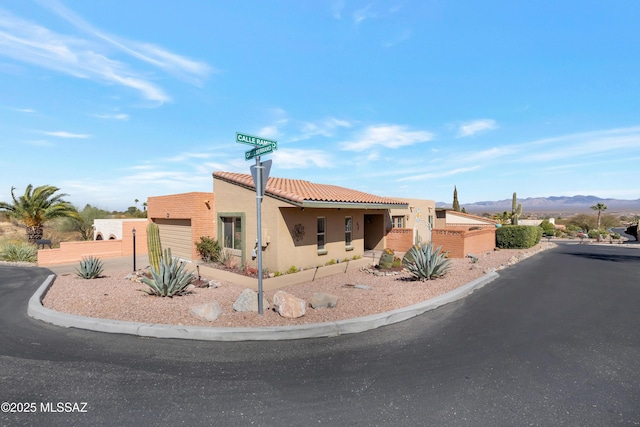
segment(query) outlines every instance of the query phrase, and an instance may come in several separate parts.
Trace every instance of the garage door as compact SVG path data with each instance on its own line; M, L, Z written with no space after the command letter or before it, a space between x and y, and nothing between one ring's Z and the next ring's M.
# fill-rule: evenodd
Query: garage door
M192 259L192 249L193 245L192 241L191 220L187 219L155 219L155 223L158 225L161 243L163 250L171 247L172 256L190 260Z

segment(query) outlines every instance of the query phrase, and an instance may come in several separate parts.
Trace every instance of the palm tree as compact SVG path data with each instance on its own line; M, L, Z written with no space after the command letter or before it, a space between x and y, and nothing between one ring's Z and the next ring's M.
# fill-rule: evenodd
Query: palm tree
M602 203L597 203L596 205L592 206L591 205L591 209L596 210L598 211L597 222L597 226L598 236L597 240L599 243L600 239L600 235L601 213L608 208L607 207L606 205Z
M43 237L43 227L46 222L55 218L62 218L67 217L76 219L80 219L79 215L75 207L70 203L62 199L62 198L68 195L63 193L55 194L60 189L54 186L46 185L34 188L30 183L26 188L24 195L17 198L14 193L15 188L11 187L11 195L14 203L0 202L0 212L6 212L7 216L20 224L26 228L28 241L32 244Z

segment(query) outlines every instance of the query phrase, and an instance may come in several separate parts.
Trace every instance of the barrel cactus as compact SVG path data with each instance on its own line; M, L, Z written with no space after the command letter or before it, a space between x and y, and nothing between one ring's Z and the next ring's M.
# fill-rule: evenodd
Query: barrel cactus
M381 269L388 269L392 268L392 266L394 259L394 252L392 249L388 248L383 251L378 264Z

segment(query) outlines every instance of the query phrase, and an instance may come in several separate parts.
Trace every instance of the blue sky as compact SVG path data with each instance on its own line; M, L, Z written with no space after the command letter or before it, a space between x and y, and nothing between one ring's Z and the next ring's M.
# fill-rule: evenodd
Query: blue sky
M64 0L56 1L4 0L0 4L0 200L9 201L12 185L20 195L27 185L57 185L78 208L88 203L109 210L122 210L151 196L193 191L212 191L212 171L248 172L252 161L243 160L248 146L234 142L238 131L278 140L279 150L262 158L274 160L270 175L344 186L384 196L411 197L450 202L455 184L461 203L510 198L514 190L520 197L589 195L630 199L640 198L640 4L636 0L596 1L374 1L320 0L252 1Z

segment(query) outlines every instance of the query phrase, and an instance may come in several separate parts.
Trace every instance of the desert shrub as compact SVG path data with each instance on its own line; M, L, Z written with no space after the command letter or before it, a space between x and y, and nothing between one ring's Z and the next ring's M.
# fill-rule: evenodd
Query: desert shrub
M298 272L299 271L297 267L293 265L287 270L287 274L293 274Z
M392 268L398 268L402 266L402 260L398 257L394 257L392 264Z
M216 262L220 261L220 257L222 249L218 241L206 236L201 236L200 241L195 243L198 252L200 256L204 262Z
M548 219L544 219L540 225L540 226L543 230L543 235L546 236L553 236L555 233L555 226Z
M615 232L614 232L610 234L610 237L613 239L617 240L621 238L620 234Z
M587 233L589 238L595 239L600 237L602 234L599 230L593 229Z
M180 261L175 257L172 258L163 256L158 270L153 267L149 268L151 277L142 277L142 282L149 288L140 290L152 296L170 297L183 295L189 292L185 289L195 278L194 274L186 270L186 263Z
M332 259L328 261L325 264L325 266L333 265L336 264L336 260L334 259Z
M34 245L24 242L7 241L0 244L0 260L12 262L28 262L33 263L37 262L37 249Z
M83 257L79 264L79 268L76 269L76 274L80 277L84 279L94 279L100 277L103 271L103 265L100 259L96 257L91 256L87 257Z
M496 229L496 247L503 249L524 249L532 247L539 243L542 237L543 231L542 227L532 226L519 226L504 226Z
M405 255L402 260L402 263L413 276L420 281L429 280L445 275L451 268L451 261L446 258L445 254L440 252L441 247L434 249L432 242L419 245L414 245Z

